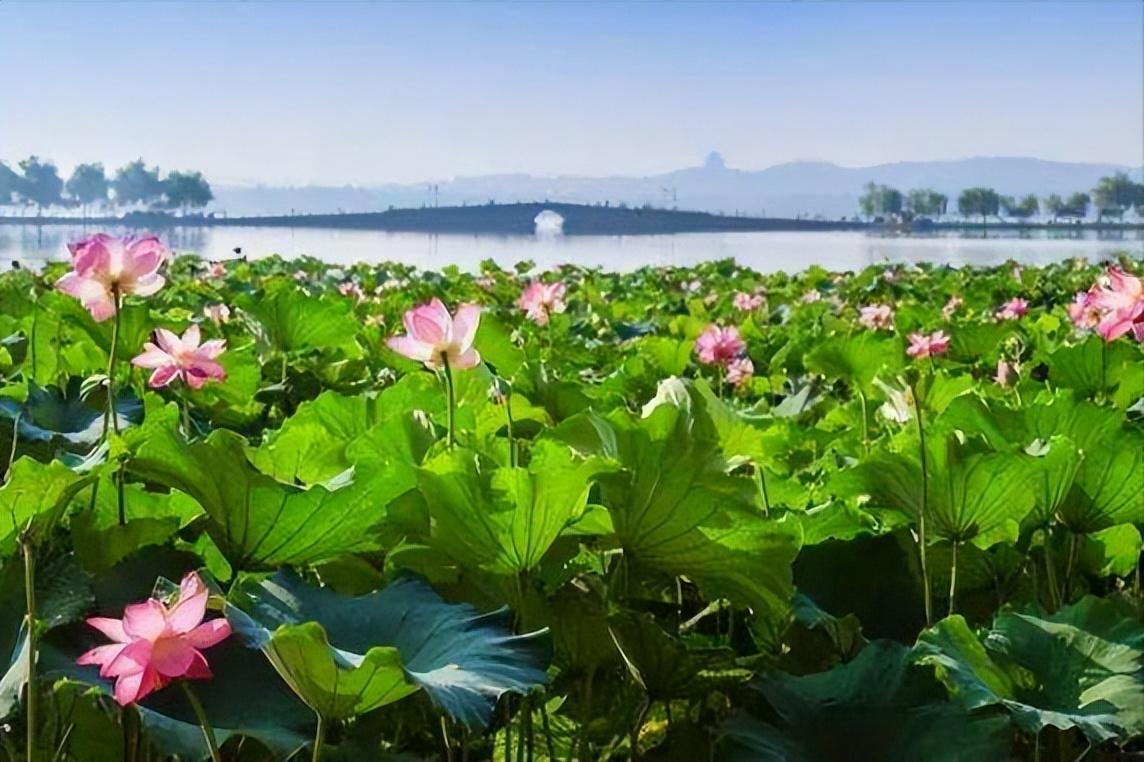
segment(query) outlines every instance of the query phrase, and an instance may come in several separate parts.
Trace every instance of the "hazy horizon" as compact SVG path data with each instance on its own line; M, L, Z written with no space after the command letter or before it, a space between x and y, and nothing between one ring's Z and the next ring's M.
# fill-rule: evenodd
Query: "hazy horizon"
M1144 4L1134 2L1042 3L601 4L136 3L5 3L0 4L0 67L23 74L6 81L10 106L0 110L0 158L11 161L35 153L69 169L80 161L101 161L112 168L140 156L164 169L198 169L215 185L376 186L495 174L642 177L699 165L707 151L718 150L732 168L754 170L797 161L825 161L844 167L999 156L1140 167L1144 162Z

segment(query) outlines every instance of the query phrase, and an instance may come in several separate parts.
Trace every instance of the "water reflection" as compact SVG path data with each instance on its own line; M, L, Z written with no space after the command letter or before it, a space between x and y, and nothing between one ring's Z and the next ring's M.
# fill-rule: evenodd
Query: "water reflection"
M1095 261L1123 250L1144 259L1144 238L1139 231L1075 231L1063 227L1058 231L1015 234L988 231L988 237L943 235L923 237L900 236L880 237L861 233L775 232L700 233L654 236L510 236L404 233L309 228L175 227L159 234L177 252L194 252L208 259L229 259L241 255L255 258L276 253L286 257L310 255L335 263L399 261L432 270L450 264L472 271L486 258L505 266L530 259L543 269L568 262L625 271L647 264L687 265L728 256L762 271L798 271L816 263L831 270L855 269L883 262L932 262L985 265L1013 260L1033 264L1084 256ZM0 231L0 267L17 260L34 267L46 261L66 259L66 243L93 231L80 226L1 226Z

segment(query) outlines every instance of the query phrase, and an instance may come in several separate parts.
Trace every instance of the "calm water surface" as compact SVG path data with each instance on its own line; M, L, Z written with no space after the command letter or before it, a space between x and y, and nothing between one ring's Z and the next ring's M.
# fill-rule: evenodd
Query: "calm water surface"
M799 271L815 263L831 270L848 270L885 262L933 262L957 265L991 265L1013 260L1036 265L1079 256L1095 261L1122 250L1144 259L1144 240L1139 233L1038 237L878 237L864 233L776 232L701 233L654 236L572 236L560 237L451 235L327 229L218 227L214 228L172 228L161 235L175 251L196 253L210 260L236 257L235 248L252 259L276 253L288 258L307 254L332 263L398 261L429 270L452 264L469 271L476 270L480 261L491 258L504 267L531 258L542 270L565 262L625 271L645 265L686 265L727 257L761 271ZM0 226L0 266L8 267L14 259L33 267L48 261L66 259L65 243L85 234L81 226Z

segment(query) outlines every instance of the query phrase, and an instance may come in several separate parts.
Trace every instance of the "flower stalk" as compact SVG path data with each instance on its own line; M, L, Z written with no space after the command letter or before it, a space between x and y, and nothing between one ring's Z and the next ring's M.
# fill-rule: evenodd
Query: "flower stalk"
M454 449L456 444L455 435L455 390L453 377L448 358L446 353L442 353L441 360L446 385L447 399L447 443L450 450Z
M37 732L39 697L36 677L37 647L37 604L35 592L35 548L30 525L21 533L20 542L24 563L24 578L26 613L25 621L27 645L26 714L26 762L37 762Z
M196 717L208 748L212 762L222 762L221 753L212 727L209 722L204 709L196 694L186 680L180 680L179 682Z

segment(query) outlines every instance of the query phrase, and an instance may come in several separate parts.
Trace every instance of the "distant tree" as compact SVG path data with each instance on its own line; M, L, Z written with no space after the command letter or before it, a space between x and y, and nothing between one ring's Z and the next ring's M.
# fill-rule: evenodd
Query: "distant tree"
M1007 216L1021 220L1025 220L1037 214L1039 210L1039 203L1037 197L1030 193L1019 200L1014 199L1014 197L1008 196L1001 199L1001 205Z
M1079 219L1086 216L1092 198L1086 193L1078 192L1072 194L1065 200L1062 208L1059 213L1062 216Z
M1056 222L1065 206L1065 202L1059 194L1054 193L1047 196L1044 200L1044 206L1047 212L1051 215L1053 222Z
M981 215L983 226L987 226L987 217L992 216L997 216L1000 209L1000 197L992 188L974 187L962 191L958 199L958 209L960 214L965 217Z
M102 163L89 163L77 165L65 186L67 192L76 203L80 204L85 218L89 204L106 201L108 197L109 185Z
M859 198L859 203L862 213L868 217L876 217L882 215L901 215L903 208L903 194L898 190L884 185L880 185L870 182L864 188L865 193Z
M940 217L946 213L948 198L942 194L930 189L913 189L908 192L906 203L908 209L914 216L923 217Z
M201 209L214 199L210 185L200 172L185 172L173 171L167 175L163 182L163 189L167 206L171 208L177 208L185 212L189 209Z
M18 193L22 179L20 175L9 167L6 163L0 161L0 206L5 206L11 204L14 196Z
M42 160L34 155L18 163L23 174L16 192L24 203L36 206L38 215L45 208L61 203L62 199L63 183L56 166L49 161Z
M1126 211L1134 206L1141 206L1144 202L1144 184L1134 183L1126 173L1121 172L1110 176L1102 177L1092 192L1092 200L1096 206L1099 217L1110 216L1120 217Z
M153 205L161 202L164 194L163 184L159 177L159 168L148 169L142 159L138 159L120 168L116 173L112 186L117 204L142 204Z

